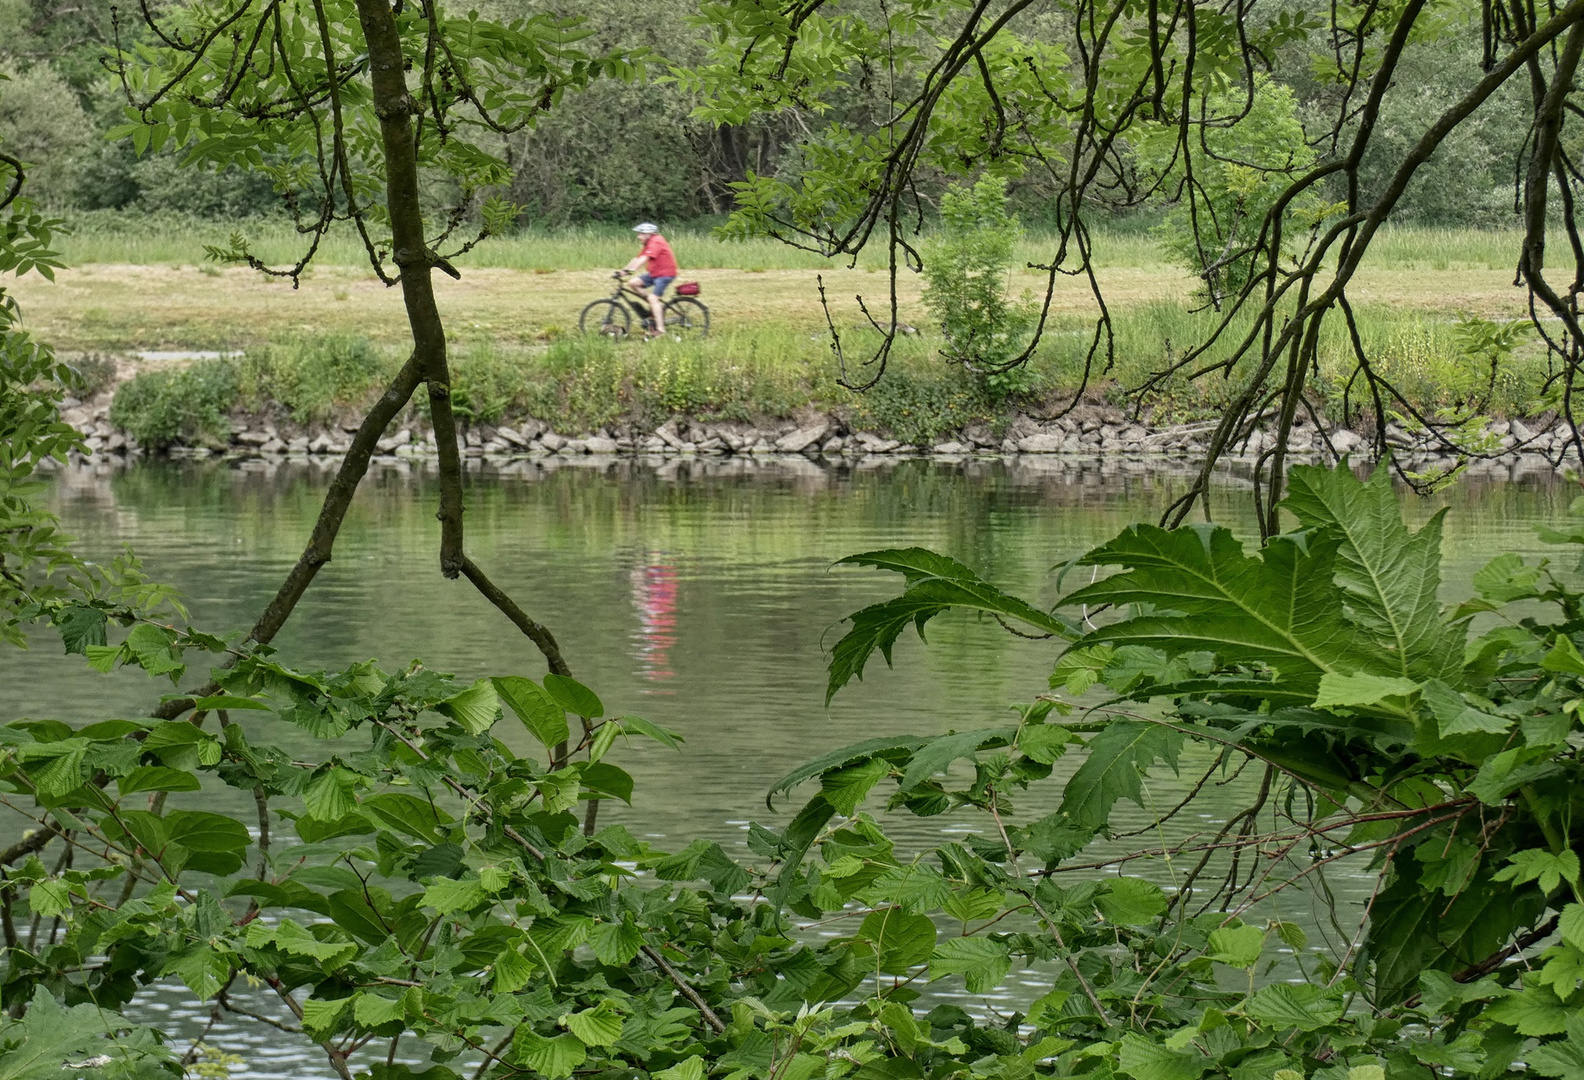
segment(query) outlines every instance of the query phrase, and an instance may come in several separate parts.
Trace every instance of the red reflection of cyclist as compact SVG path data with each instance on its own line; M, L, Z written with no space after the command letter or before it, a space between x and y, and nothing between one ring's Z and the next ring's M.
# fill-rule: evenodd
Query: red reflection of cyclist
M663 293L679 272L673 250L654 224L646 222L634 227L633 231L643 237L643 247L624 269L623 273L634 274L642 268L644 272L638 277L638 287L646 289L654 326L646 335L651 338L660 336L664 331Z
M644 678L652 682L663 682L672 679L675 673L670 666L669 649L678 642L678 624L677 607L679 580L677 568L659 555L653 553L646 564L635 566L631 572L633 599L638 610L640 626L638 631L641 671ZM645 693L671 694L672 690L656 689Z

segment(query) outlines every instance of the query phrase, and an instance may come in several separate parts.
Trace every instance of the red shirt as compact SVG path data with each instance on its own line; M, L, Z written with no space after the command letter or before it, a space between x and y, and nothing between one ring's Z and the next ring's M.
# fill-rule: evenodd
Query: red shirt
M647 273L654 277L675 277L678 273L678 266L671 248L666 240L660 234L653 234L646 239L639 254L647 259Z

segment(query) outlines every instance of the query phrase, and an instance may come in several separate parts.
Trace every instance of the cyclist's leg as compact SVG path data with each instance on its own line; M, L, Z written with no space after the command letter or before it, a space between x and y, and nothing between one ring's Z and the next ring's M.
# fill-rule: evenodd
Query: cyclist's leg
M671 277L650 278L649 303L654 322L654 331L657 335L664 332L664 293L671 281Z

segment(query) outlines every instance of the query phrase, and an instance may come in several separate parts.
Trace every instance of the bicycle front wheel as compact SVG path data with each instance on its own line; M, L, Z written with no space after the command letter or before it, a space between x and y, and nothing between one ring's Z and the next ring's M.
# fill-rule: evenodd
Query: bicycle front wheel
M710 317L708 308L699 301L690 297L682 297L671 302L666 309L666 330L683 337L706 337L709 331Z
M579 322L580 331L585 334L596 334L616 340L626 339L631 333L631 315L626 306L613 299L601 299L590 303L582 311Z

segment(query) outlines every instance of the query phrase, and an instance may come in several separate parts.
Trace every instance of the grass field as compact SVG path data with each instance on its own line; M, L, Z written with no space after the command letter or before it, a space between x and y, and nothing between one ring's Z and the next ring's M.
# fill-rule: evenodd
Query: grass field
M112 351L250 347L286 332L360 333L381 344L396 345L405 338L399 291L381 286L344 236L327 246L298 289L244 269L205 262L203 244L223 240L226 226L208 222L156 229L124 222L118 231L96 217L64 243L69 269L53 285L38 279L21 280L13 287L33 330L63 349ZM609 291L608 269L630 257L633 241L618 230L575 229L490 240L461 264L462 281L436 276L442 308L459 343L488 339L504 347L529 347L574 329L583 304ZM866 324L854 298L861 293L876 313L886 305L886 276L873 262L851 268L768 241L728 242L684 230L672 236L687 277L698 279L721 332L817 334L826 327L817 284L822 275L839 329ZM1412 320L1447 320L1466 312L1492 317L1521 317L1522 291L1512 288L1510 264L1517 234L1417 230L1385 233L1350 292L1355 304L1387 319L1393 310ZM1194 282L1165 261L1146 235L1118 234L1097 238L1098 274L1108 302L1123 322L1141 307L1168 303L1186 309ZM1059 275L1053 307L1060 333L1087 322L1097 310L1083 280ZM926 326L919 276L904 272L900 277L901 321ZM1024 271L1013 275L1012 290L1043 293L1044 275ZM278 225L260 251L284 257L286 237ZM1207 318L1179 321L1176 345L1182 347ZM1048 256L1039 236L1026 241L1025 262Z
M728 398L744 411L762 411L842 398L818 289L823 277L833 319L852 353L861 358L879 341L854 299L861 294L882 322L886 319L886 276L872 260L850 267L768 241L726 242L701 229L670 234L687 278L697 279L714 318L709 342L649 349L590 350L572 341L583 305L610 292L609 269L629 258L635 243L625 229L590 227L492 239L460 263L461 281L436 275L437 292L459 363L489 370L493 386L512 368L542 382L553 367L580 387L568 392L600 401L579 413L608 413L620 403L599 386L653 381L655 404L677 396L705 407ZM203 244L224 242L227 224L143 221L89 214L63 244L71 267L50 283L31 277L12 286L30 329L68 353L211 349L250 350L274 342L320 336L362 337L393 358L404 351L407 333L400 292L381 285L347 237L334 238L295 291L288 282L205 261ZM1511 284L1517 234L1401 229L1381 235L1350 291L1365 337L1380 362L1426 403L1457 399L1479 375L1458 354L1451 331L1464 313L1500 319L1523 317L1523 293ZM1121 231L1096 236L1097 273L1118 330L1115 386L1135 385L1161 362L1203 339L1216 315L1192 310L1193 280L1164 259L1146 233ZM1084 280L1058 275L1049 326L1032 370L1033 386L1057 389L1075 383L1097 310ZM929 383L946 365L938 358L918 275L901 275L899 319L924 330L898 347L897 368ZM1187 414L1214 408L1230 387L1217 378L1217 386L1175 387L1161 402L1170 411ZM948 380L896 407L907 415L949 408L960 388ZM291 236L280 225L248 226L262 254L284 259ZM1339 326L1333 328L1321 379L1341 382L1350 366ZM1023 270L1012 275L1013 292L1043 293L1045 275ZM1517 410L1530 390L1523 376L1505 386L1502 407ZM1026 262L1049 258L1049 239L1030 235L1023 245ZM543 389L506 392L497 385L493 395L550 405ZM549 359L546 347L560 340L568 346Z

